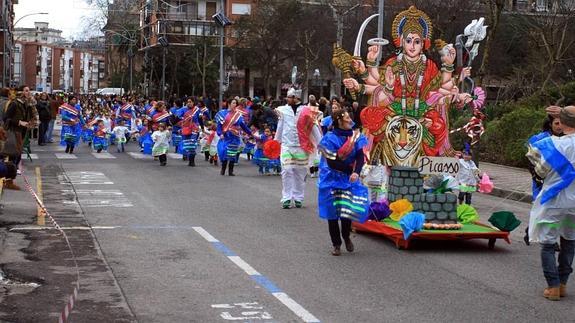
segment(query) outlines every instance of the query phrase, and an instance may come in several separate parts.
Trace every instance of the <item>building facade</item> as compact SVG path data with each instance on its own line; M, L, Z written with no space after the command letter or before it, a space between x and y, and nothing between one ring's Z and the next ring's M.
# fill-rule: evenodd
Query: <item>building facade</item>
M14 83L18 85L25 84L32 90L50 93L55 90L85 94L94 92L99 88L105 86L105 60L103 54L86 49L67 47L59 45L17 41L15 50L14 69Z
M14 28L14 41L31 42L37 43L52 44L64 43L67 41L61 35L62 31L57 29L49 28L49 22L34 22L34 27L30 28Z
M12 85L12 80L13 72L12 68L14 35L13 31L14 21L14 5L18 3L18 0L0 0L0 70L2 74L0 81L0 87L8 87Z

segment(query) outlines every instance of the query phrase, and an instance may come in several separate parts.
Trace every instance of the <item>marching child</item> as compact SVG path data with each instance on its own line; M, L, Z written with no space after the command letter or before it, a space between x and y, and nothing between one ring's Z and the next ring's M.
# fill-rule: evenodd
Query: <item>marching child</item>
M117 152L124 152L125 150L124 146L126 142L126 138L129 133L129 129L125 126L125 121L120 119L119 124L115 126L113 130L113 134L115 135L117 147Z
M169 149L171 136L171 132L167 128L165 123L160 123L158 126L158 130L154 131L152 135L152 139L154 143L152 150L153 156L159 158L161 166L166 166L167 162L167 157L166 155Z
M456 178L460 184L459 189L459 195L458 197L460 205L465 201L466 204L471 204L472 193L475 192L479 181L479 175L480 171L472 159L471 153L468 146L463 153L463 158L460 158L459 161L460 168Z
M103 120L99 120L96 125L94 131L93 146L94 150L95 148L98 154L102 152L102 150L107 150L108 146L108 134L109 134L108 130L105 125L105 123Z

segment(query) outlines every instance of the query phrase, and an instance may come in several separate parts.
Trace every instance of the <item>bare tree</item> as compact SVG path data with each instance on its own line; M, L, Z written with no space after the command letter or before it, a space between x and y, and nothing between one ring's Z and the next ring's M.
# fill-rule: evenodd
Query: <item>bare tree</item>
M489 9L488 14L489 21L488 22L489 28L488 28L486 40L480 67L477 74L478 78L478 83L481 85L485 76L489 59L493 44L494 44L495 36L499 30L501 15L503 11L505 4L506 0L487 0L487 4Z

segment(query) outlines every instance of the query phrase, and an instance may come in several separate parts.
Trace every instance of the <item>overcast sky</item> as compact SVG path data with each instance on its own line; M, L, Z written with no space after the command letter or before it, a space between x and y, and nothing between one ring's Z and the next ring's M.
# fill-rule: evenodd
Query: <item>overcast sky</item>
M15 27L33 27L35 21L40 21L49 22L49 27L62 30L63 37L77 39L82 37L82 32L87 24L87 17L91 17L98 15L99 11L87 5L86 0L19 0L17 5L15 5L15 21L26 14L42 12L48 13L48 15L35 15L26 17L19 22ZM91 29L97 31L98 27Z

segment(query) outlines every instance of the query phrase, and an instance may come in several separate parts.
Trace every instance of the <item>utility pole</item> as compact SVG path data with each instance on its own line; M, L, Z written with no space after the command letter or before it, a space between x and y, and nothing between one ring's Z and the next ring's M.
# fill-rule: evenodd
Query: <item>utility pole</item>
M166 57L167 47L166 45L163 49L162 62L162 77L161 84L162 90L161 88L162 94L162 101L165 101L165 89L166 91L165 85L165 81L166 63Z
M131 94L133 90L133 63L134 53L131 47L128 50L129 64L130 72L129 91Z

